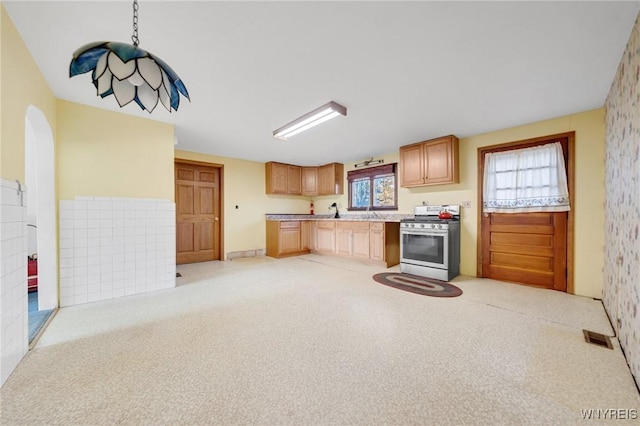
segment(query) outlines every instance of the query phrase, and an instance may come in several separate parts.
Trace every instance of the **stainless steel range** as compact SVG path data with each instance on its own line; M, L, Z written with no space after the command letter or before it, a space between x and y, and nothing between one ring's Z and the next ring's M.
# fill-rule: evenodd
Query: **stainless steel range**
M460 251L460 205L429 205L425 206L416 206L414 210L414 219L405 219L400 222L400 245L401 251L400 268L401 272L447 281L459 275ZM440 219L447 216L451 219Z

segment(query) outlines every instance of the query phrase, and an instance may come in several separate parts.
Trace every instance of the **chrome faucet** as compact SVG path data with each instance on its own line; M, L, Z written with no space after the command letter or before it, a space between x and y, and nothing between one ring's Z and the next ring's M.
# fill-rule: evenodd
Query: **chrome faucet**
M366 217L367 219L376 218L380 218L380 216L377 212L373 211L370 210L370 206L368 204L366 207Z

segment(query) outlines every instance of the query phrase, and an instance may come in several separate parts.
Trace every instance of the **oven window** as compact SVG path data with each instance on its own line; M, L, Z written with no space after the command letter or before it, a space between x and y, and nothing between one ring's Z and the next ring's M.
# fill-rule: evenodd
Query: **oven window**
M444 256L444 240L445 236L439 235L402 234L403 241L402 258L408 260L412 260L420 262L426 262L440 265L444 265L445 261Z

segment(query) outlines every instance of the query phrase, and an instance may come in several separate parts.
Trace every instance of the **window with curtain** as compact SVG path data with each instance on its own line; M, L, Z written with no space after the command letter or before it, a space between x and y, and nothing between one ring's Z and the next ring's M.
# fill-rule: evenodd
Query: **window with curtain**
M555 212L570 211L569 196L565 166L562 147L559 141L541 146L486 154L484 167L483 212L492 213Z
M397 163L393 163L360 170L349 171L347 175L349 198L349 205L348 210L397 210L397 202L396 167Z

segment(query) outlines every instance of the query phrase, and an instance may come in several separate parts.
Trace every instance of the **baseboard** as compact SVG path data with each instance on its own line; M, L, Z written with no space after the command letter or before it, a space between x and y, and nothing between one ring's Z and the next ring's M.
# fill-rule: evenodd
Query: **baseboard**
M227 253L227 260L231 260L241 258L261 256L264 256L266 252L266 249L256 249L254 250L249 250L230 252Z

